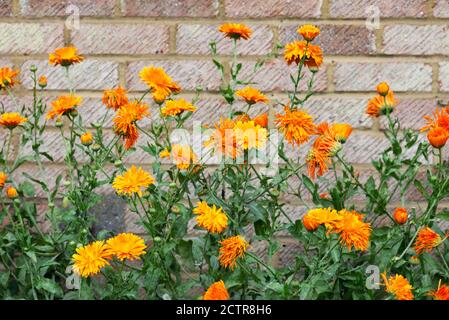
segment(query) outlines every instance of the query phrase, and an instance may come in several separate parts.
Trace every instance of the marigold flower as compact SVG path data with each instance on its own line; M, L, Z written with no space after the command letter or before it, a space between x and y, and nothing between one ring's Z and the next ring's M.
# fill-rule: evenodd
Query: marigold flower
M43 76L39 77L38 81L38 85L42 88L45 88L47 85L47 80L46 76L42 75Z
M268 117L267 113L264 113L259 115L253 119L255 125L258 125L265 128L268 126Z
M387 114L392 112L396 106L398 101L394 98L394 95L392 91L389 91L386 96L377 95L372 99L369 101L367 107L366 112L369 116L376 117Z
M127 91L123 88L119 86L115 89L105 90L103 94L102 101L103 104L108 108L112 109L116 111L121 107L125 105L129 102L127 95Z
M15 78L19 75L19 71L14 71L12 70L8 67L4 67L0 68L0 89L12 88L19 81Z
M163 68L151 66L145 67L140 71L139 76L143 82L145 82L152 91L153 97L156 102L161 103L169 96L173 93L178 93L182 90L165 72Z
M51 102L52 109L47 113L46 119L53 119L56 117L61 118L62 116L67 114L73 110L74 110L80 105L82 101L82 97L76 96L71 95L69 96L61 96L56 100Z
M267 103L269 101L267 97L258 90L258 89L250 87L246 87L244 88L236 91L236 95L244 99L247 103L251 105L259 102L263 103Z
M444 147L446 143L449 138L449 131L448 131L441 127L434 127L428 131L427 137L430 144L434 147L439 149L440 148Z
M68 46L70 47L57 48L54 53L50 53L49 58L49 63L55 65L59 65L67 67L75 63L79 63L83 61L84 57L80 55L77 54L77 48L73 46Z
M433 291L430 291L428 295L433 297L435 301L436 300L449 300L449 286L445 284L442 284L441 286L441 280L440 280L438 285L438 289Z
M354 211L348 211L344 209L339 211L339 215L343 218L336 221L332 228L331 232L339 234L341 243L346 245L349 251L353 247L357 250L366 251L368 247L370 235L371 235L371 224L363 222L363 215L359 214Z
M74 262L73 269L74 272L83 277L88 277L97 274L103 266L109 265L109 262L106 260L108 256L105 249L106 249L104 241L97 241L82 247L78 247L72 257L72 261Z
M197 207L193 211L193 213L198 214L196 220L199 226L205 229L211 233L222 233L227 226L228 220L227 216L222 210L222 208L217 208L214 204L211 208L206 202L198 202Z
M225 35L226 37L237 40L241 39L248 40L252 34L252 30L250 28L243 24L231 23L225 23L219 27L219 31L226 34Z
M382 273L381 275L385 284L387 292L394 295L396 300L413 300L414 297L412 292L413 288L406 278L401 275L396 274L395 276L391 276L387 280L386 274Z
M441 242L442 240L439 234L434 231L430 228L428 227L424 227L419 231L415 241L414 248L417 254L419 255L423 253L424 252L431 252L433 248L437 247Z
M131 261L139 258L139 256L145 254L145 250L147 247L143 239L135 234L129 233L122 233L107 240L105 247L106 254L111 257L115 256L121 261L126 259Z
M389 85L385 82L381 82L376 88L377 92L382 96L386 96L390 90L390 89Z
M237 145L237 141L234 129L235 125L234 121L230 119L220 118L220 122L217 124L215 124L215 129L208 139L204 144L207 147L213 147L216 151L220 152L226 156L232 157L234 159L240 156L242 152L242 148Z
M163 108L161 108L161 113L164 117L171 116L176 116L180 114L185 111L187 111L194 112L197 108L188 102L184 99L179 99L177 100L168 100Z
M164 158L170 158L170 151L166 148L159 153L159 157L163 159Z
M289 65L294 62L297 64L304 60L304 64L310 68L316 68L320 67L323 61L323 54L321 48L306 41L294 41L294 42L286 44L285 48L284 57L285 60Z
M333 124L331 128L334 135L335 140L339 141L337 142L345 143L351 134L352 133L352 129L351 125L344 123L335 123L337 124Z
M136 126L136 122L143 119L144 116L149 116L148 105L141 103L137 101L133 101L128 103L120 108L119 109L116 115L113 119L114 126L114 130L117 134L121 135L125 142L125 149L129 149L134 145L138 138L139 134Z
M9 129L13 129L19 125L28 121L28 119L24 117L22 117L19 113L15 112L13 113L5 113L1 115L0 116L0 126L3 126Z
M11 186L9 186L6 190L6 196L11 199L17 198L18 197L18 193L17 189Z
M449 132L449 107L445 107L447 108L440 109L436 108L435 112L433 113L433 117L427 115L423 117L427 121L427 125L421 128L421 132L436 128L442 128L448 132Z
M245 122L239 121L234 125L235 136L237 141L237 145L243 147L244 150L255 148L256 149L260 149L266 144L267 138L268 133L266 129L258 125L255 125L254 121L249 121Z
M93 142L93 137L91 133L92 132L86 132L80 136L81 143L86 146L88 146L92 144Z
M396 222L397 223L402 225L403 224L407 222L408 216L407 210L404 208L399 207L397 208L396 208L393 214L393 217Z
M284 115L277 113L275 122L280 130L284 135L286 140L292 145L296 144L299 146L304 143L308 141L310 136L311 135L316 133L316 126L313 122L312 117L307 113L303 111L297 110L291 110L287 105L284 109L285 113Z
M311 25L304 25L300 27L297 29L298 34L302 35L305 40L308 41L312 41L320 34L320 30L318 27Z
M174 162L180 170L187 170L190 166L191 164L195 164L197 161L197 157L189 145L181 145L177 144L172 146L172 158Z
M230 237L220 241L221 246L219 249L220 254L219 259L220 264L224 267L233 270L235 266L238 259L244 256L248 246L249 245L243 237L239 235Z
M229 294L225 286L224 282L221 279L220 281L213 283L207 290L204 294L203 296L203 300L229 300Z
M118 175L114 180L112 186L116 190L118 194L122 194L130 196L136 192L141 198L142 192L141 188L147 188L149 185L154 184L155 180L148 172L144 171L141 167L137 168L134 165L122 175Z
M321 225L325 225L326 228L331 228L337 221L343 219L336 210L329 208L318 208L316 209L309 210L302 220L304 227L309 231L313 231L317 229Z
M4 186L6 182L7 178L7 174L3 172L0 171L0 188L1 190Z

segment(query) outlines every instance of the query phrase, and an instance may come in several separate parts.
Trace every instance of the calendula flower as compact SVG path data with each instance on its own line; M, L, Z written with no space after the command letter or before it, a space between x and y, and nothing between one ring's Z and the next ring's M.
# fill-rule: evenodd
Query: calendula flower
M52 109L48 111L46 118L49 119L54 119L55 117L60 118L64 115L65 115L74 110L80 105L82 101L82 97L76 96L71 95L69 96L61 96L56 100L51 102Z
M18 193L17 189L11 186L9 186L6 190L6 196L11 199L14 199L18 197Z
M315 179L316 175L321 177L324 173L328 171L328 164L331 160L324 154L317 149L312 148L308 153L306 158L306 162L308 167L308 172L309 176L313 179Z
M138 138L139 134L136 126L136 122L143 119L144 117L149 115L148 105L141 103L137 101L133 101L128 103L120 108L119 109L116 115L113 119L114 127L114 131L121 136L125 141L125 149L129 149L134 145Z
M189 168L191 164L195 164L197 162L197 158L190 146L186 145L181 145L177 144L172 146L172 153L171 151L172 158L175 164L177 165L178 169L185 170Z
M227 226L228 220L227 216L222 210L222 208L217 208L214 204L211 208L206 202L198 202L197 207L193 211L193 213L198 214L196 220L199 226L205 229L211 233L222 233Z
M267 97L258 90L258 89L250 87L246 87L244 88L236 91L236 95L244 99L247 103L251 105L259 102L263 103L267 103L269 101Z
M168 100L163 108L161 108L161 113L164 117L171 116L176 116L180 114L185 111L187 111L194 112L197 108L190 103L188 102L184 99L180 99L176 100Z
M152 91L153 97L156 102L161 103L169 96L173 93L179 93L182 89L164 72L163 68L151 66L143 68L140 72L139 76L143 82L145 82Z
M316 209L309 210L302 220L304 227L309 231L313 231L317 229L320 225L324 225L327 228L331 228L338 221L342 219L336 210L329 208L318 208Z
M351 134L352 133L352 129L351 125L344 123L335 123L337 124L333 124L331 128L334 135L335 140L342 143L345 143Z
M70 47L57 48L54 53L50 53L49 58L49 63L55 65L59 65L67 67L73 64L82 62L85 58L82 56L77 54L77 48L73 46L68 46Z
M240 156L242 152L242 148L238 147L234 129L235 123L233 120L225 118L220 118L219 123L215 124L215 129L208 139L204 144L207 147L213 147L215 151L223 154L234 159L239 156Z
M221 279L220 281L213 283L207 290L204 294L203 296L203 300L229 300L229 294L225 286L224 282Z
M265 128L268 126L268 117L267 113L264 113L259 115L253 119L255 125L258 125Z
M408 214L406 209L401 207L397 207L399 208L396 208L393 214L393 217L396 223L403 225L407 220L408 218Z
M447 132L449 132L449 107L445 107L447 108L440 109L436 108L435 112L433 113L433 117L428 115L424 116L424 119L428 122L426 123L428 124L421 128L421 132L437 128L441 128L445 130Z
M440 280L438 285L438 289L434 291L431 291L427 294L435 299L433 300L449 300L449 286L445 284L442 284L441 286L441 280Z
M305 40L308 41L312 41L320 34L320 30L318 27L311 25L304 25L300 27L297 29L298 34L302 35Z
M6 182L7 178L8 177L6 173L0 171L0 188L1 190L4 186Z
M434 147L439 149L440 148L444 147L447 142L449 138L449 131L448 131L441 127L434 127L428 131L427 137L430 144Z
M42 88L45 88L47 85L47 80L46 76L42 75L43 76L39 77L38 81L38 85Z
M77 247L76 252L72 257L72 261L74 262L73 271L79 275L83 277L88 277L97 274L100 270L100 269L109 264L107 260L108 255L107 255L105 246L104 241L97 241L82 247Z
M91 133L92 132L86 132L80 136L81 143L86 146L88 146L92 144L93 142L93 137Z
M237 145L242 147L245 150L253 148L258 149L262 148L266 143L268 134L267 129L255 124L254 121L247 121L245 122L239 121L234 125L235 136L237 141Z
M13 129L23 123L24 123L28 121L28 119L24 117L22 117L19 113L16 112L12 113L5 113L1 115L0 116L0 126L3 126L9 129Z
M225 35L226 37L237 40L241 39L248 40L252 34L252 30L250 28L243 24L231 23L225 23L219 27L219 31L226 34Z
M284 108L285 114L277 114L275 122L280 130L284 135L285 139L292 145L297 144L298 146L308 141L310 136L316 133L316 127L313 121L311 116L307 113L303 111L297 110L292 110L287 106Z
M323 61L323 56L321 48L306 41L294 41L294 42L286 44L284 54L284 59L289 65L294 62L297 64L304 60L304 64L310 68L316 68L320 67Z
M220 241L221 246L219 249L220 254L219 259L220 264L224 267L233 270L235 266L238 259L244 256L248 246L249 245L243 237L239 235L230 237Z
M106 254L109 256L115 256L121 261L126 259L131 261L134 260L139 259L140 256L146 253L145 250L147 247L143 239L135 234L129 233L122 233L107 240L105 246Z
M393 112L393 111L397 104L397 100L394 97L393 91L389 91L385 96L379 95L376 96L368 102L366 113L370 116L374 117L378 117L385 114Z
M413 300L414 297L412 292L413 288L406 278L401 275L396 274L395 276L391 276L387 280L386 274L382 273L381 275L385 284L387 292L394 295L396 300Z
M416 252L418 255L423 253L424 252L431 252L433 248L437 247L441 242L442 240L439 234L434 231L430 228L428 227L424 227L419 231L415 241L414 248Z
M116 89L105 90L103 94L102 101L105 106L116 111L121 107L127 104L128 104L129 100L128 101L127 93L125 89L119 86L120 87L114 88Z
M164 158L170 158L170 151L166 148L159 153L159 157L163 159Z
M386 96L389 93L390 89L389 85L385 82L381 82L376 88L377 92L382 96Z
M19 71L14 71L12 70L8 67L4 67L0 68L0 89L12 88L19 81L15 78L19 75Z
M130 196L136 192L141 198L142 194L142 188L147 188L149 185L154 184L155 180L148 172L144 171L141 167L137 168L134 165L122 175L117 176L114 180L112 186L116 190L118 194L122 194Z
M363 215L359 214L354 211L348 211L343 209L339 211L339 215L343 218L335 222L335 223L332 227L331 232L339 234L341 243L346 245L349 251L353 247L357 250L366 251L368 247L370 235L371 235L371 227L369 223L366 223L362 221Z

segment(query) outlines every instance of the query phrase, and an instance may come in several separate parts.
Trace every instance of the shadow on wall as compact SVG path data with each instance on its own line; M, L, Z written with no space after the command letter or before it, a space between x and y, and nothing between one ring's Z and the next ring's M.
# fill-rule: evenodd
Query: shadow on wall
M95 223L93 229L95 235L100 231L105 230L115 234L125 231L125 225L124 216L126 208L126 201L117 196L115 193L114 193L104 195L102 201L91 209L91 213L95 216Z

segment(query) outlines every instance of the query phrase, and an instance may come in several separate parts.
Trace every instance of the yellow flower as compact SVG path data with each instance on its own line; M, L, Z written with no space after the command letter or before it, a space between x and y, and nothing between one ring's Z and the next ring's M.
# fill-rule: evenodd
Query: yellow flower
M177 144L172 146L172 157L174 162L180 170L185 170L189 168L191 164L193 164L197 162L197 158L190 146L186 145L181 145Z
M73 271L83 277L88 277L97 274L101 268L110 264L107 260L107 254L105 250L106 249L104 241L97 241L82 247L77 248L75 253L72 257L72 261L74 262Z
M220 281L213 283L207 290L204 294L203 296L203 300L229 300L229 294L225 286L224 282L221 279Z
M47 80L46 76L42 75L43 76L39 77L38 81L38 85L42 88L45 88L47 85Z
M227 215L222 211L222 207L217 209L214 204L211 208L206 202L198 202L197 207L193 211L193 213L198 214L196 220L199 226L205 229L211 233L222 233L227 226L228 220Z
M219 29L220 32L225 33L225 36L229 38L237 40L241 39L248 40L252 34L252 30L250 28L243 24L231 23L226 23L222 25L221 25Z
M169 96L173 93L179 93L182 89L164 72L163 68L151 66L143 68L140 72L139 76L143 82L145 82L152 91L153 97L156 102L161 103Z
M81 143L86 146L88 146L92 144L93 142L93 137L91 133L92 132L86 132L80 136Z
M125 89L119 86L115 89L106 90L104 91L102 101L105 106L116 111L121 107L129 103L128 98L126 94L127 93Z
M159 153L159 157L163 159L164 158L170 158L170 151L166 148Z
M415 251L418 255L423 253L424 252L431 252L434 247L438 246L441 242L442 241L441 236L430 228L426 227L421 229L418 233L414 246Z
M292 145L297 144L298 146L308 141L310 136L311 135L316 133L316 126L313 122L312 117L304 111L296 110L291 110L287 105L284 109L285 113L284 115L280 114L276 115L277 120L276 118L275 122L279 128L279 129L284 135L286 140Z
M334 135L335 140L342 143L345 143L347 139L348 139L352 132L352 128L351 125L344 123L336 123L331 126L331 129Z
M17 189L11 186L7 188L6 193L7 197L11 199L17 198L18 197L18 193Z
M386 287L386 291L394 295L397 300L413 300L414 297L412 292L413 288L408 281L408 280L401 275L396 274L395 276L391 276L387 280L386 274L382 273L381 275L384 281Z
M339 234L341 243L346 245L349 251L353 247L357 250L366 251L368 247L370 235L371 235L371 227L369 223L363 222L363 215L359 214L354 211L348 211L344 209L339 211L339 215L343 218L335 222L335 223L330 230L331 232Z
M257 149L262 148L266 144L268 132L266 128L254 124L254 121L247 121L245 122L239 121L235 124L234 128L237 145L243 147L244 150L253 148Z
M4 68L0 68L0 89L12 88L18 81L15 79L19 73L19 71L14 71L12 70L8 67L2 67Z
M295 41L290 43L285 46L284 58L287 63L290 64L294 62L298 65L304 58L304 64L310 68L319 68L323 61L323 56L321 48L319 46L311 44L306 41Z
M302 35L305 40L307 41L311 41L315 39L315 37L319 35L320 34L320 30L318 27L311 25L304 25L300 27L297 29L298 34Z
M171 116L175 116L185 111L189 111L192 112L196 110L196 107L191 104L184 99L179 99L177 100L168 100L163 108L161 108L161 113L164 117Z
M73 110L75 110L80 104L82 100L82 98L77 96L73 96L71 95L69 96L62 96L60 97L56 100L51 102L52 108L48 113L46 118L49 119L53 119L56 117L60 118L62 116L67 114Z
M342 219L336 210L329 208L318 208L316 209L309 210L302 220L303 224L308 231L312 231L317 229L321 225L325 225L326 228L332 228L336 222Z
M267 97L261 93L258 89L250 87L246 87L244 88L236 91L236 95L243 98L247 103L251 105L259 102L266 103L269 101Z
M137 168L133 165L131 168L122 175L117 176L114 180L112 186L116 190L118 194L122 194L130 196L136 192L141 198L142 192L141 188L147 188L149 185L154 184L155 180L148 172L144 171L141 167Z
M0 171L0 188L1 190L4 186L6 182L7 178L7 174L3 172Z
M114 126L114 130L117 134L121 135L125 142L125 149L129 149L134 145L138 138L139 134L136 126L136 122L143 119L144 116L149 116L148 105L141 103L134 101L120 107L116 115L113 119Z
M13 113L5 113L0 116L0 126L3 126L9 129L13 129L19 125L28 121L28 119L24 117L22 117L19 113L15 112Z
M73 46L68 47L58 48L57 48L53 54L52 52L49 56L49 63L54 65L69 66L75 63L78 63L84 60L84 56L77 55L77 48Z
M238 259L244 256L245 253L249 244L246 241L242 236L238 235L224 239L224 240L220 241L221 246L219 249L220 256L219 257L219 261L222 266L226 268L229 268L233 270L235 266Z
M146 247L144 240L140 237L134 234L130 233L122 233L107 240L105 248L107 256L115 256L121 261L127 259L132 261L139 258L139 256L145 254Z
M389 85L385 82L381 82L376 88L377 92L382 96L386 96L390 90Z

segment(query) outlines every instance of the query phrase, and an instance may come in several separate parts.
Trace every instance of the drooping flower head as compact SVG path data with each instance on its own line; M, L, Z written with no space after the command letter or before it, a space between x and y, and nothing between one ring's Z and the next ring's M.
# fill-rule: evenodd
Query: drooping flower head
M113 119L114 127L114 131L121 136L122 136L125 141L125 149L129 149L134 145L138 138L139 134L136 126L136 122L140 120L149 115L148 105L141 103L137 101L127 103L125 106L120 107L116 115Z
M318 27L311 25L304 25L300 27L299 27L297 31L297 33L301 35L307 41L312 41L320 34L320 30Z
M72 261L74 262L73 271L79 275L83 277L88 277L97 274L104 266L108 265L106 249L104 241L97 241L82 247L78 247L72 257Z
M1 68L0 69L0 89L12 88L19 81L15 78L19 75L19 71L14 71L8 67L3 67Z
M397 105L398 101L396 100L394 96L393 91L389 91L385 96L379 95L376 96L368 102L366 113L370 116L374 117L378 117L385 114L393 112L393 111Z
M1 190L4 186L6 182L7 178L8 177L6 173L0 171L0 188Z
M438 149L444 147L447 142L449 138L449 131L441 127L436 127L432 128L428 131L427 136L429 142L433 147Z
M259 149L265 146L267 139L268 133L267 129L255 124L254 121L247 121L245 122L239 121L235 124L234 128L237 145L245 150L254 148L255 149Z
M49 63L55 65L59 65L67 67L75 63L79 63L83 61L84 57L80 55L77 54L77 48L73 46L68 46L70 47L57 48L54 53L50 53L49 58Z
M440 244L442 240L439 234L434 231L430 228L428 227L424 227L419 231L415 241L414 248L416 252L418 255L423 253L424 252L431 252L434 248Z
M297 110L292 110L287 106L284 108L285 114L277 114L275 122L279 129L289 143L293 145L297 144L299 146L304 143L308 141L310 136L316 133L316 126L313 122L312 117L307 113L303 111Z
M179 170L187 170L190 166L191 165L197 163L198 160L197 157L190 146L188 145L184 145L174 144L176 145L172 145L172 152L171 150L172 159L177 166Z
M78 107L79 107L82 101L82 98L78 96L68 95L70 96L61 96L56 100L51 102L52 109L48 111L46 118L49 119L53 119L56 117L59 119L63 116L74 110Z
M185 111L194 112L197 108L190 103L188 102L184 99L180 99L176 100L170 100L166 101L165 106L161 108L161 113L164 117L171 116L176 116L184 112Z
M313 231L317 229L320 225L324 225L327 228L332 228L336 222L342 219L336 210L329 208L318 208L316 209L309 210L302 220L304 227L309 231Z
M393 214L393 217L396 223L403 225L407 220L408 218L408 214L406 209L401 207L397 207L399 208L396 208Z
M323 54L321 49L318 45L314 45L304 40L302 41L296 41L286 44L284 54L284 59L289 65L293 63L299 64L302 61L304 61L304 65L308 66L310 68L319 68L323 61Z
M365 251L368 249L370 234L371 236L371 224L363 222L363 215L360 214L354 211L348 211L344 209L339 211L339 215L343 218L339 220L334 224L330 232L339 234L341 243L347 246L348 250L351 250L352 247L357 250Z
M204 294L203 296L203 300L229 300L229 294L225 286L224 282L221 279L220 281L213 283L207 290Z
M249 245L243 237L239 235L230 237L220 241L221 246L219 249L220 256L219 257L219 261L222 266L226 268L230 268L232 271L235 267L236 263L239 258L243 257Z
M112 109L116 111L121 107L127 104L128 104L129 100L128 99L126 90L120 86L117 87L117 88L104 91L102 99L102 103L108 108Z
M449 286L445 284L441 284L441 280L440 280L438 285L438 289L433 291L430 291L428 295L433 297L435 301L436 300L449 300Z
M352 133L352 129L351 125L344 123L335 123L337 124L333 124L331 128L334 135L335 140L342 143L345 143L351 134Z
M412 292L413 288L406 278L401 275L396 274L395 276L390 276L387 280L386 274L382 273L381 275L385 284L387 292L394 295L396 300L413 300L414 297Z
M22 117L19 113L15 112L13 113L5 113L1 115L0 116L0 126L3 126L9 129L13 129L18 126L28 121L28 119L24 117Z
M226 23L222 25L221 25L219 29L220 32L225 33L225 36L229 38L237 40L241 39L248 40L252 34L252 30L250 28L243 24L231 23Z
M193 211L193 213L198 214L196 220L199 226L205 229L211 233L222 233L227 226L228 222L228 219L226 215L222 210L222 208L217 208L214 204L211 208L206 202L198 202L197 207Z
M268 126L268 117L267 113L264 113L257 116L253 119L255 125L258 125L265 128Z
M134 165L122 175L118 175L114 180L112 186L117 192L118 194L130 196L136 193L141 197L142 195L142 188L147 188L149 185L154 184L155 180L148 172L144 171L141 167L137 168Z
M250 87L246 87L244 88L236 91L236 95L244 99L247 103L251 105L259 102L263 103L267 103L269 101L267 97L258 90L258 89Z
M147 252L145 252L146 246L144 240L140 237L132 233L122 233L107 240L105 248L107 256L115 256L121 261L126 259L131 261L141 258L139 257Z
M153 98L157 103L161 103L169 96L173 93L180 93L181 89L178 84L173 81L165 72L163 68L159 67L154 67L153 65L145 67L140 71L139 76L143 82L145 82L152 91Z

